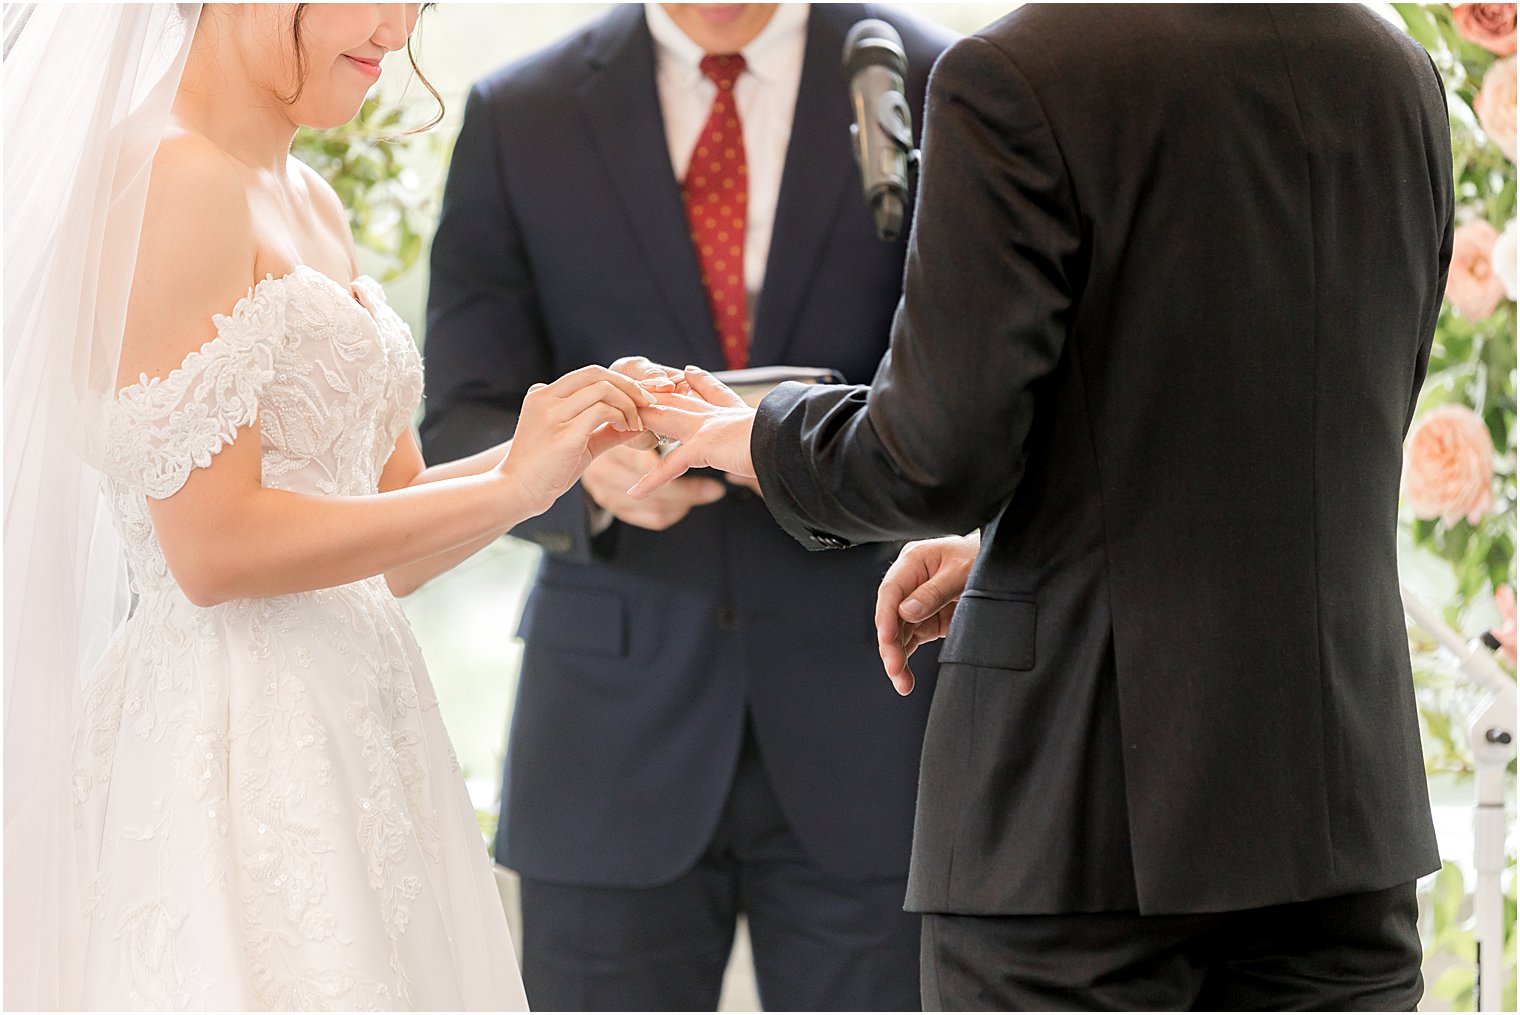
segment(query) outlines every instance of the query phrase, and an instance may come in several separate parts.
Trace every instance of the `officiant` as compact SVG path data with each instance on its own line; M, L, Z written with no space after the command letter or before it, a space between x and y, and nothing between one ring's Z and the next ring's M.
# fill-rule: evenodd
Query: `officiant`
M869 619L874 591L894 549L843 555L810 555L777 525L752 487L703 476L684 480L650 503L625 495L655 453L626 449L603 457L553 509L515 531L546 551L520 630L526 647L506 766L495 858L522 875L524 974L531 1005L543 1009L714 1009L740 912L748 917L761 999L766 1009L916 1009L920 919L903 911L918 763L930 694L900 699L881 678ZM846 31L864 17L885 18L901 32L910 62L909 99L920 122L928 70L948 39L918 21L871 5L742 4L620 6L582 31L479 82L469 95L432 254L426 344L428 403L421 436L430 461L472 453L511 436L524 392L572 367L637 353L714 370L780 364L833 369L852 382L868 381L885 350L902 278L905 243L877 240L849 151L850 110L839 67ZM932 657L918 671L932 682Z

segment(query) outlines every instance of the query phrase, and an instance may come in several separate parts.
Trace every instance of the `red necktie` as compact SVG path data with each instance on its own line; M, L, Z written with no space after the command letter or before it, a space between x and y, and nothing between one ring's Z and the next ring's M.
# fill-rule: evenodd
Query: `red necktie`
M748 186L745 149L734 92L735 81L746 66L742 55L706 55L700 63L701 72L718 87L711 111L694 149L682 187L689 224L711 310L728 368L742 369L748 361L749 325L743 260Z

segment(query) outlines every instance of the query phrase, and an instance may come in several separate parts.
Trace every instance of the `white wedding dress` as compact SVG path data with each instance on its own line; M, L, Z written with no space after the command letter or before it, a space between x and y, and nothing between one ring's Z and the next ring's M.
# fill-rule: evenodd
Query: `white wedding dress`
M91 676L75 742L73 788L87 934L83 998L89 1008L220 1009L522 1009L525 997L486 851L420 655L402 610L380 576L334 589L196 607L184 596L166 565L145 500L171 496L246 425L260 424L264 486L315 495L375 494L382 467L421 399L421 362L408 330L370 278L346 287L304 266L263 282L216 324L219 334L169 375L126 387L106 413L104 463L107 489L138 599L132 614Z

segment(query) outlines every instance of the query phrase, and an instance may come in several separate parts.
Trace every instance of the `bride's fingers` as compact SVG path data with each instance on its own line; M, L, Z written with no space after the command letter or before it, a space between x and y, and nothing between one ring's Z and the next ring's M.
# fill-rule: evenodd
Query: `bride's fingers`
M691 468L702 464L689 446L683 446L676 449L662 459L657 466L632 486L627 493L635 500L645 499L669 482L681 476Z
M596 381L561 398L553 416L562 422L576 418L588 408L598 403L606 404L618 411L622 418L621 428L635 432L644 428L639 416L639 405L618 386L606 381Z
M686 379L693 391L703 399L715 405L737 408L745 407L746 403L731 389L724 385L708 372L698 367L688 366L685 372Z
M595 458L616 447L627 445L636 445L643 439L656 440L650 432L619 431L608 425L603 425L592 432L586 446L591 457Z
M602 402L596 402L568 421L563 426L560 436L568 440L572 448L589 448L593 438L599 427L605 427L615 433L623 433L625 425L623 414L613 407Z
M604 367L592 365L572 371L549 385L550 394L563 398L581 389L602 382L615 386L638 405L652 404L655 400L653 394L632 378Z

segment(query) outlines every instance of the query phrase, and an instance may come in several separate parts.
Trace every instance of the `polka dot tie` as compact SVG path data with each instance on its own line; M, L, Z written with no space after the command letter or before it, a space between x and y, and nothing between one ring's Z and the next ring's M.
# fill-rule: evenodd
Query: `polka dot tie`
M746 66L743 56L735 55L706 55L700 63L701 72L718 87L706 125L698 137L682 187L692 238L702 272L702 278L727 366L735 370L747 365L750 330L745 286L744 257L748 183L744 143L734 92L735 81Z

